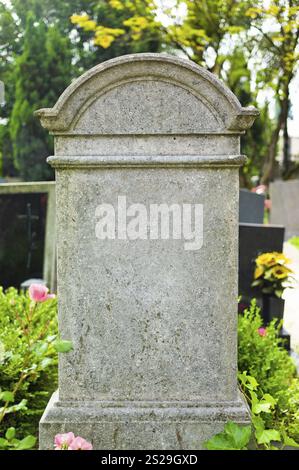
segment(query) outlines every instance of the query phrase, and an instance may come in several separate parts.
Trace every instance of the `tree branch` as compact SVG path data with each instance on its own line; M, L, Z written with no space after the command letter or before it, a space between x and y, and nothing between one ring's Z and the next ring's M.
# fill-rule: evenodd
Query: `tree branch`
M279 52L280 52L280 50L278 46L276 45L275 44L271 38L262 30L263 29L255 25L251 25L255 28L262 33L263 37L268 40L268 41L272 46L274 48Z

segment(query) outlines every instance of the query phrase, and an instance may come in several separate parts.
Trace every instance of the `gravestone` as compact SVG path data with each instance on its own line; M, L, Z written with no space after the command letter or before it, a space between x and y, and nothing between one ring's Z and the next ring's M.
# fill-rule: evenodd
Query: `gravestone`
M254 193L246 189L240 189L239 212L239 222L242 223L263 224L264 218L264 208L265 196L263 195Z
M299 207L298 203L299 199L299 180L293 180L289 181L276 181L270 184L270 197L272 201L270 215L270 220L271 224L279 224L285 226L285 239L287 240L294 236L299 236Z
M256 288L251 287L254 278L255 260L260 254L274 251L279 252L283 251L284 234L285 230L283 226L279 226L241 223L239 226L239 293L242 297L241 302L247 305L249 304L251 299L255 297L260 298L262 296Z
M56 266L55 243L55 182L19 182L17 183L6 183L0 184L0 285L6 288L11 286L20 287L21 283L31 278L43 278L52 291L56 289Z
M73 351L60 357L59 390L51 399L40 423L40 449L52 449L55 433L72 431L90 440L96 449L197 449L229 420L245 423L249 422L249 414L237 386L238 209L239 187L239 167L246 159L239 154L240 135L252 124L258 112L253 108L242 108L235 96L213 75L189 61L161 54L136 54L115 59L94 67L70 85L53 108L37 111L42 123L55 136L55 154L47 160L56 170L59 321L61 337L73 341Z
M270 315L270 319L276 318L275 304L275 300L265 298L260 290L251 286L254 278L255 260L259 254L276 251L277 252L283 252L283 248L285 229L283 226L275 225L250 224L242 223L239 226L239 294L241 298L239 306L241 312L250 305L251 299L256 298L257 304L261 309L262 317L266 323L267 316ZM283 327L280 331L280 337L284 339L284 347L290 351L290 335ZM266 309L265 301L271 304Z

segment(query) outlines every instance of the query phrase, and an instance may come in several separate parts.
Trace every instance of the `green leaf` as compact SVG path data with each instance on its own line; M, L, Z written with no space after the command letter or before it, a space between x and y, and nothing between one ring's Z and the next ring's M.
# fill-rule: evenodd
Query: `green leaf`
M258 444L268 444L272 441L280 441L281 439L280 433L276 430L272 429L267 429L269 430L264 430L260 432L256 432L256 437Z
M49 346L47 342L43 342L43 343L38 344L35 349L35 351L38 356L42 356L47 350Z
M257 403L252 406L252 411L254 414L258 414L262 412L269 413L271 412L271 403L261 401Z
M242 374L240 373L238 374L238 378L242 385L249 390L253 391L257 389L258 385L259 385L255 378L251 376L248 376L246 371L245 370Z
M283 441L285 446L290 446L294 447L299 448L299 443L297 443L294 439L290 437L283 431L282 433Z
M4 401L5 402L13 402L14 400L14 394L12 392L8 391L4 391L0 393L0 400Z
M73 345L71 341L67 340L63 340L57 339L58 340L54 341L53 345L56 351L60 353L66 353L72 350L73 349Z
M272 294L273 292L273 287L266 287L262 289L262 292L266 294Z
M251 435L251 426L242 426L230 421L225 426L223 432L215 435L210 440L205 443L205 447L209 450L244 450L249 442Z
M0 340L0 365L3 364L3 363L5 359L5 349L4 345Z
M7 429L5 436L8 441L11 441L15 436L15 428L13 427L11 427Z
M36 442L37 438L31 435L30 435L28 436L27 436L18 443L16 447L16 450L27 450L33 448Z
M22 410L27 410L27 399L22 399L19 403L10 407L10 410L11 408L12 412L14 412Z
M229 438L225 433L219 433L214 436L208 441L204 443L205 447L209 450L239 450L235 448L234 448L232 443Z
M281 298L283 293L283 290L277 290L276 288L275 293L275 295L279 298Z
M2 448L2 449L7 447L8 445L8 441L6 439L2 438L0 438L0 448Z
M5 410L5 414L13 413L22 410L27 410L27 401L26 399L22 399L21 402L15 405L10 406ZM0 409L0 413L4 412L3 411L3 407L1 408Z
M247 378L247 372L245 371L244 370L241 374L239 371L238 376L238 380L244 385L246 384Z
M226 424L224 429L225 433L229 435L231 437L233 444L234 442L234 447L241 450L242 449L249 443L252 431L251 426L241 426L231 421Z
M252 414L251 418L252 420L253 425L255 429L255 431L260 433L265 429L264 420L259 416Z
M276 399L272 397L272 395L266 393L266 394L263 395L263 402L264 400L269 403L270 403L273 408L276 405L277 401Z
M37 368L37 364L35 363L34 362L31 366L25 369L22 370L27 373L30 372L35 371Z
M253 414L258 414L262 412L266 413L270 413L271 412L271 408L276 404L276 400L269 394L265 394L261 400L258 399L256 393L252 391L250 391L251 398L252 404L251 408Z
M53 362L52 358L47 357L45 358L41 361L40 367L43 369L47 368L47 367L53 363Z
M247 385L246 385L249 390L256 390L258 386L258 383L256 379L255 378L251 376L247 376L247 381L248 381Z
M294 236L288 240L288 243L290 243L294 246L299 249L299 237Z
M47 335L46 341L49 343L53 342L57 337L57 335L49 335L48 337Z

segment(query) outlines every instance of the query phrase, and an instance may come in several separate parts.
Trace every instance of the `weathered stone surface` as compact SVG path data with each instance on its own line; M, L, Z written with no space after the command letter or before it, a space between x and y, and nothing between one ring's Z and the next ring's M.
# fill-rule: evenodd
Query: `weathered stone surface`
M215 401L220 400L224 393L230 401L236 397L236 337L227 344L227 335L234 331L236 318L232 315L223 323L223 311L230 310L232 300L237 298L236 281L237 226L227 223L237 217L238 172L230 169L197 171L184 169L123 170L98 170L91 171L62 171L57 178L57 206L65 208L58 218L58 258L59 286L58 290L64 334L74 340L74 352L62 357L60 396L61 400L110 400L112 390L114 400L202 400L206 397ZM95 207L104 199L106 203L116 205L118 192L127 195L127 206L137 201L147 207L154 203L179 203L200 201L204 206L204 246L198 251L184 251L184 240L98 240L95 236ZM80 310L80 315L75 321L70 313ZM222 362L229 359L232 364L228 370ZM231 251L235 254L223 260L223 254ZM220 265L222 289L218 289ZM223 240L218 243L219 232ZM214 184L219 189L214 194Z
M59 322L61 336L73 340L74 350L60 358L59 400L55 394L40 423L40 448L51 448L56 432L73 431L91 440L97 449L194 449L231 419L240 422L248 422L248 412L238 393L236 376L237 358L236 329L237 311L238 195L238 168L245 158L239 155L239 134L251 124L257 112L251 108L242 108L236 98L212 75L188 61L158 54L142 54L122 57L99 65L82 76L67 89L52 110L38 111L42 122L55 136L55 155L48 160L56 168ZM117 207L119 197L125 197L127 206L140 203L149 213L151 204L201 204L203 208L203 242L199 250L185 250L186 239L98 239L95 232L97 222L96 207L104 203Z
M299 211L298 207L299 193L299 180L293 180L289 181L276 181L270 184L270 193L272 204L270 215L270 220L272 224L279 224L285 226L285 239L287 240L293 236L299 236Z
M232 402L206 403L197 404L193 402L164 402L160 405L150 402L100 402L70 403L66 406L58 400L57 392L55 393L48 405L40 424L40 449L45 450L52 447L52 437L58 432L68 432L72 430L75 434L87 436L96 445L97 449L114 449L123 450L132 449L136 450L143 449L165 449L169 450L184 449L202 449L202 444L209 436L222 431L225 423L229 420L243 424L249 424L249 411L241 396Z
M243 108L232 92L228 89L212 74L192 62L163 54L153 54L149 53L124 56L105 62L89 70L70 85L61 96L54 107L37 111L43 125L54 133L66 133L71 135L86 134L142 134L188 134L223 131L241 131L250 127L258 113L254 107Z

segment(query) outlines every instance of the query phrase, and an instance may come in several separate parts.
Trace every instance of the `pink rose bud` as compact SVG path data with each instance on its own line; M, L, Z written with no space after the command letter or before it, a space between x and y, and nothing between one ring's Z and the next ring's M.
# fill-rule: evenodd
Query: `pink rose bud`
M258 334L263 337L266 336L267 333L266 328L261 327L259 328L258 329Z
M49 290L46 286L39 284L31 284L29 288L29 295L30 299L36 302L43 302L51 298L55 298L55 294L48 294Z
M58 434L55 436L54 443L55 450L69 450L69 447L74 440L75 438L74 433L70 432L68 433L62 434Z
M87 441L83 438L79 436L73 440L69 446L69 450L93 450L93 448L92 444Z
M260 185L252 189L252 192L254 192L258 194L265 194L267 190L267 186L265 185Z

